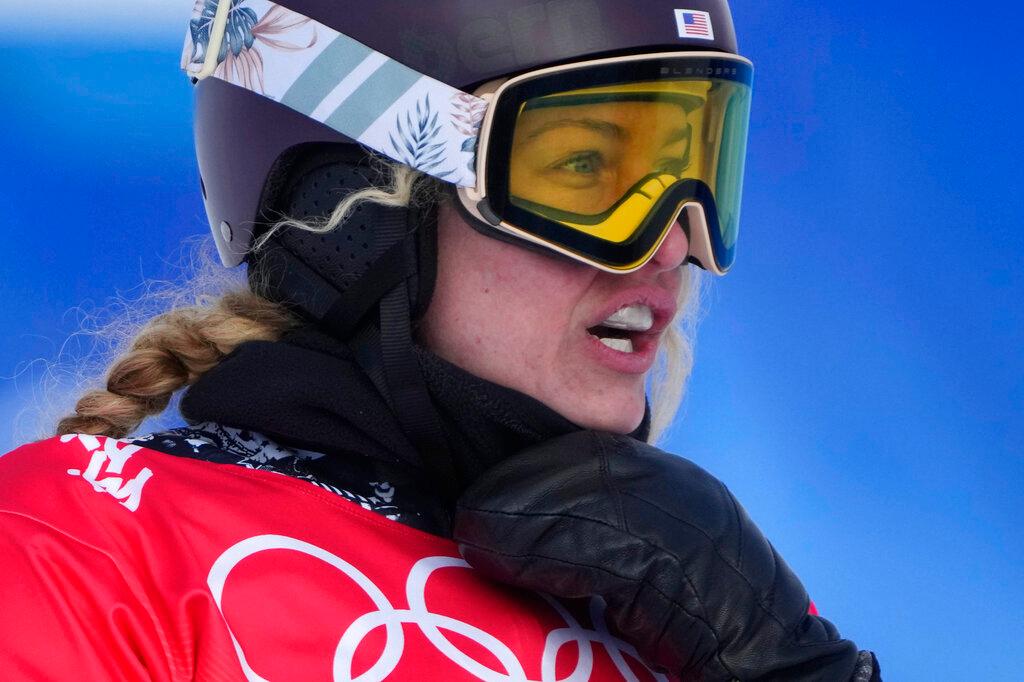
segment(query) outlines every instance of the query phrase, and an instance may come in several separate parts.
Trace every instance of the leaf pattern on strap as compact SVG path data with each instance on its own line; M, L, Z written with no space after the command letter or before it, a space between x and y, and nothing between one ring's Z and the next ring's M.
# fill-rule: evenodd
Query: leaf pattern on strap
M393 132L389 133L390 142L396 154L393 159L438 177L444 178L454 174L455 170L438 168L446 161L446 148L447 144L443 129L438 120L438 112L432 110L429 94L416 102L415 110L409 109L397 115Z
M292 51L308 49L317 43L317 35L315 28L306 44L287 42L276 37L301 27L312 20L278 5L272 5L261 19L253 8L242 6L247 0L230 0L231 6L228 12L226 27L217 58L218 66L215 75L223 79L259 93L265 93L264 70L264 59L259 43L271 50ZM198 15L190 21L191 52L188 62L193 65L201 65L205 59L216 13L220 0L197 0Z

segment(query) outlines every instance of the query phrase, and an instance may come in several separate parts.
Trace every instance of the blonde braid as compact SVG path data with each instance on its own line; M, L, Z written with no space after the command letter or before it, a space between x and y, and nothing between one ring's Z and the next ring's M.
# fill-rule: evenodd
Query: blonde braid
M264 299L249 291L237 291L224 294L209 303L177 308L154 317L135 336L127 353L116 360L108 370L105 389L88 390L77 402L74 415L61 419L56 430L58 434L83 433L121 438L133 432L145 418L163 412L175 392L193 383L243 342L255 340L275 340L299 321L282 306Z
M171 309L150 319L127 343L128 350L113 361L106 373L105 388L87 391L76 401L75 414L59 420L57 434L78 433L124 437L136 430L145 418L163 413L176 392L193 383L242 343L253 340L278 340L284 332L300 323L286 308L248 290L237 291L206 299L197 305L178 305L186 295L203 290L224 291L220 267L204 254L197 253L199 263L190 282L144 298L139 302L144 306L170 301ZM396 206L427 203L438 200L440 183L403 165L381 162L380 175L391 179L389 183L364 189L343 197L327 220L305 222L284 219L252 246L258 250L274 230L285 228L321 233L337 229L358 205L368 202ZM119 337L123 328L130 327L137 311L131 305L127 315L120 316L110 328L99 330L99 338ZM264 287L256 284L257 293Z

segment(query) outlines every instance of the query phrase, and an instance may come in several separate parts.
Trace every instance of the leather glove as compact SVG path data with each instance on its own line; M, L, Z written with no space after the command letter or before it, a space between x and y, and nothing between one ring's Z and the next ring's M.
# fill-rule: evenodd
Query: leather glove
M651 665L686 679L721 680L797 680L835 682L880 680L876 659L840 637L832 623L808 613L809 599L802 585L724 485L697 465L626 436L583 431L552 439L501 462L474 481L458 501L453 534L466 561L496 581L569 599L601 596L606 602L606 617L618 635L632 644Z

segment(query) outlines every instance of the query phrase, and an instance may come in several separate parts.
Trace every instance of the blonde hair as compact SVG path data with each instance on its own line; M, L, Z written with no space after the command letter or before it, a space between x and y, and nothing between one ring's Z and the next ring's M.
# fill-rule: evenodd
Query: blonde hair
M56 428L57 434L80 433L124 437L134 432L145 418L163 413L175 392L194 382L243 342L254 340L274 340L298 321L281 306L270 302L248 291L231 291L211 301L199 301L194 305L175 308L151 319L139 330L127 350L108 367L103 388L90 390L80 397L75 406L75 413L60 420Z
M251 289L239 288L216 295L188 295L196 290L198 281L210 279L201 272L171 297L172 308L155 316L124 336L126 340L106 370L102 388L90 389L79 398L72 414L58 421L56 434L79 433L124 437L133 433L147 417L159 415L166 409L175 393L194 383L242 343L259 340L276 340L301 322L284 306L267 300ZM680 404L692 366L699 278L689 267L680 296L680 314L675 324L668 330L651 381L652 422L649 442L656 442L671 423ZM441 183L402 164L388 164L380 170L390 181L350 193L340 200L328 217L318 221L301 221L284 217L254 243L255 250L262 247L274 232L287 227L322 234L338 228L360 204L370 202L393 206L426 205L439 200ZM192 303L180 304L181 299L192 299Z
M665 332L655 365L649 380L651 419L648 443L656 444L667 435L669 428L674 422L685 395L686 386L693 367L696 332L700 317L705 279L703 271L686 265L680 291L677 299L678 313L673 323Z

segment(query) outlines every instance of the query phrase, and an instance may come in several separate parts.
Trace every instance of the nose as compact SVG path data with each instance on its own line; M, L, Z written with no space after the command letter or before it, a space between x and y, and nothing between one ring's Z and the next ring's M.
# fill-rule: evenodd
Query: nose
M689 241L681 224L677 221L672 225L663 241L649 262L643 268L660 271L664 271L676 269L686 261L689 251Z

